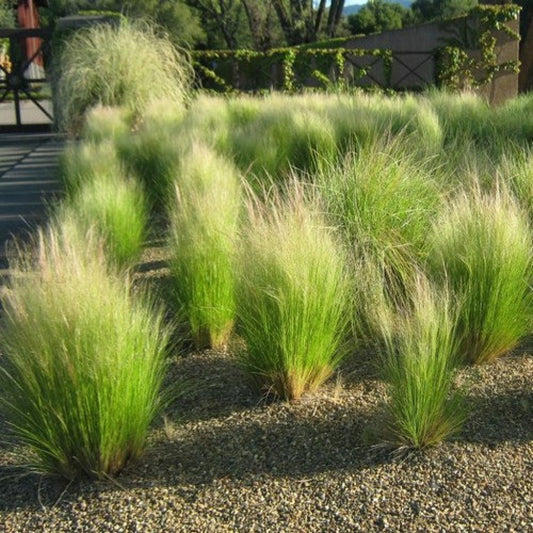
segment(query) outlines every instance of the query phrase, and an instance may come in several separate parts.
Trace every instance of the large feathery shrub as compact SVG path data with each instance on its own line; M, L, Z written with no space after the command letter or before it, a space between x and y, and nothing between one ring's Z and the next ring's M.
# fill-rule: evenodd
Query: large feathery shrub
M167 38L160 36L149 24L134 23L122 18L118 25L103 24L79 30L64 44L57 60L54 81L54 92L56 120L60 129L76 133L80 130L85 112L98 104L106 106L122 106L134 116L139 116L150 101L160 98L166 98L182 103L187 97L192 79L192 70L184 52L176 50Z
M0 368L2 411L13 433L32 452L28 463L38 472L58 474L70 479L85 475L102 479L117 474L129 460L137 459L144 449L148 427L161 404L160 392L164 370L164 353L167 341L166 327L162 324L162 314L145 294L132 295L127 277L114 275L108 268L101 248L90 235L81 240L74 240L71 232L58 227L38 232L34 259L22 258L13 267L12 275L2 298L4 313L0 336L3 355Z
M194 142L190 151L182 158L175 182L174 194L169 198L170 233L169 246L171 255L170 264L177 302L187 321L194 341L198 348L212 347L219 348L226 344L232 331L235 316L234 289L234 265L237 230L241 206L240 177L232 163L218 155L210 148Z
M347 277L345 257L340 243L322 218L318 205L307 201L302 186L291 183L282 193L273 193L265 204L251 198L248 204L248 219L240 245L237 292L237 311L239 330L247 346L240 353L240 362L263 390L285 399L297 399L305 393L314 391L330 376L344 354L341 348L349 320L350 285Z
M461 193L444 211L434 225L431 252L429 256L431 269L435 278L448 288L459 308L456 331L459 341L459 352L464 361L474 363L488 362L509 351L527 334L531 332L533 306L532 279L532 238L526 215L509 194L502 190L489 194L475 190Z

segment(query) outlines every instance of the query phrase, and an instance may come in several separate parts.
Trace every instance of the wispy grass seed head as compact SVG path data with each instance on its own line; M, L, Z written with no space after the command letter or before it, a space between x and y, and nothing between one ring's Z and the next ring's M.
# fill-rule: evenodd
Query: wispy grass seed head
M429 257L434 276L447 286L459 306L457 331L460 341L459 350L464 361L475 363L488 362L512 349L522 337L531 331L533 304L533 293L531 289L532 269L532 235L525 214L510 195L501 189L490 194L476 190L462 193L448 206L436 222L432 235L432 250Z
M218 155L210 148L200 143L193 143L190 150L181 160L174 184L174 193L169 200L170 232L169 245L172 256L170 265L174 280L177 299L186 317L196 344L199 348L209 347L220 348L227 343L233 327L235 310L234 295L234 267L236 238L241 208L240 175L231 162Z
M23 259L13 267L13 273L2 299L4 318L1 331L3 357L0 378L2 385L2 409L13 432L33 453L30 464L38 472L57 474L72 479L85 475L99 478L116 475L128 461L136 458L143 452L148 427L158 409L164 367L163 358L167 337L161 314L144 295L132 297L128 278L110 273L101 248L95 239L72 240L72 234L58 227L38 233L35 259Z
M281 195L275 192L266 205L253 199L248 203L249 217L240 247L237 293L239 327L247 346L240 355L243 366L257 381L262 388L284 399L296 399L305 393L314 391L332 372L342 356L340 348L349 322L348 301L350 292L344 253L336 238L323 220L317 205L309 205L300 185L292 184Z

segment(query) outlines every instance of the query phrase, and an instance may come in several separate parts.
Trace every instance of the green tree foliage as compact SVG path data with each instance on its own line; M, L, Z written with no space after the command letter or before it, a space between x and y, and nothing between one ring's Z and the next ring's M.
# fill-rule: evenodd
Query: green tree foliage
M415 0L411 7L415 15L419 21L446 19L457 17L466 14L469 10L478 5L478 0Z
M270 0L275 10L287 42L290 45L295 45L312 42L316 41L321 30L324 30L325 24L325 33L330 37L334 37L340 24L342 16L345 0L331 0L327 9L327 0L321 0L317 2L316 9L313 2L308 0Z
M164 28L173 42L177 44L195 46L205 41L206 37L198 12L184 0L129 0L125 1L113 0L49 0L49 7L43 10L44 20L49 23L60 17L76 14L81 11L88 10L121 12L132 17L149 19Z
M530 0L484 0L483 3L496 5L503 4L507 4L512 3L518 5L522 8L520 15L520 32L522 39L522 44L523 44L529 27L533 20L533 2Z
M280 24L273 6L272 2L260 0L241 0L248 24L250 32L251 42L252 47L257 50L264 51L274 47L284 45L284 38Z
M188 4L196 9L200 15L202 24L208 36L207 43L208 48L222 48L235 49L239 47L242 40L243 29L246 25L245 14L243 4L241 0L188 0Z
M5 28L11 28L15 26L15 20L14 11L12 6L12 2L8 0L0 0L0 27Z
M389 2L385 0L370 0L359 12L348 17L348 22L349 28L352 34L365 34L378 33L389 30L399 29L414 22L414 17L411 9L405 7L400 4Z
M265 50L274 47L314 42L323 37L334 37L339 34L345 20L342 16L345 0L128 0L124 1L112 0L50 0L48 9L42 10L46 20L51 22L58 17L77 13L82 10L104 10L119 11L131 17L147 18L157 23L167 31L174 42L182 45L186 43L195 48L227 49L252 48L258 50Z

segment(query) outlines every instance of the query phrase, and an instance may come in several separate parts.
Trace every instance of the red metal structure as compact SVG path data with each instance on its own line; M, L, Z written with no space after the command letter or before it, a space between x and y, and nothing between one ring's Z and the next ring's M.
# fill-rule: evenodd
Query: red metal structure
M23 131L27 129L49 129L53 120L49 104L41 102L41 92L48 84L45 68L45 63L48 58L51 33L50 28L41 28L39 19L38 8L49 4L44 0L13 0L13 7L16 11L19 28L0 28L0 41L9 41L9 56L7 61L0 62L0 104L14 104L15 124L0 124L0 131ZM23 105L26 109L30 103L44 115L44 121L34 118L35 113L29 118L23 112ZM36 120L37 124L27 123Z
M35 29L40 27L40 22L39 18L38 7L46 6L48 2L44 0L18 0L17 9L17 18L18 24L21 29ZM41 39L33 37L25 39L22 47L26 58L29 62L28 66L29 72L29 77L42 77L44 65L41 49L42 45Z

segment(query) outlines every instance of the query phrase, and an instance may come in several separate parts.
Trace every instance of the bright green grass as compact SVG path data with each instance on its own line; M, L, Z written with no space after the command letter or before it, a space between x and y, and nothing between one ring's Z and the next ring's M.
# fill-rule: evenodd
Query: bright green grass
M256 381L261 389L285 399L297 399L305 393L315 391L332 372L342 357L341 345L349 320L349 305L350 290L342 247L320 216L318 206L307 203L301 185L293 184L281 194L275 193L264 206L252 198L248 204L249 216L240 246L237 293L237 310L239 330L246 344L240 355L242 365Z
M142 250L147 233L149 215L147 202L143 191L136 181L119 176L112 180L105 177L95 178L81 185L76 195L66 198L56 210L55 217L59 224L69 225L75 231L80 232L80 238L92 230L102 239L108 260L118 266L129 266L138 258Z
M426 236L441 199L441 191L425 166L418 158L403 151L402 137L391 142L384 140L349 154L341 164L324 164L315 178L325 202L326 210L336 225L342 229L346 246L353 258L354 274L369 270L362 278L363 285L357 282L356 287L360 294L355 300L358 307L357 314L364 313L356 320L360 324L367 323L365 336L375 336L373 313L364 302L367 298L378 297L376 291L363 283L381 284L385 290L378 293L393 304L404 302L406 296L411 292L414 275L426 254ZM375 265L371 270L367 265Z
M157 121L147 120L138 131L126 137L121 138L117 144L117 149L121 162L129 172L137 177L143 186L152 208L157 211L163 211L167 199L173 188L174 183L179 171L180 159L185 150L183 137L177 134L176 125L173 121L169 121L164 125Z
M100 246L89 237L79 241L71 241L72 234L57 227L38 234L34 260L22 259L13 267L12 275L2 298L4 317L1 333L2 361L0 376L2 392L1 404L3 413L13 433L31 452L28 464L38 472L57 474L69 479L85 476L104 478L117 474L128 461L138 458L144 449L148 428L160 405L160 392L164 371L164 354L167 336L161 313L146 295L139 293L133 298L129 280L112 274L108 269Z
M83 186L96 179L101 180L105 179L110 181L118 179L124 175L124 169L117 155L117 152L112 143L104 143L82 142L78 144L68 145L59 158L59 178L65 190L67 196L75 196Z
M533 297L531 288L532 270L532 238L525 213L519 208L515 200L502 190L487 195L474 189L459 195L444 211L436 221L433 232L430 265L434 275L443 285L447 285L452 296L459 307L456 329L459 341L459 352L462 360L473 363L481 363L491 361L512 349L522 337L531 332Z
M237 229L241 206L240 187L240 176L232 164L204 145L194 143L189 153L182 159L175 183L174 193L169 199L170 233L169 245L171 256L170 264L177 301L187 320L194 342L198 348L221 348L227 343L233 327L235 316L234 287L235 278L234 265Z
M460 394L453 387L455 360L454 318L451 310L452 302L446 293L440 294L435 289L419 282L413 302L413 312L398 315L394 323L384 323L385 354L382 367L389 391L386 439L396 446L421 449L435 444L459 432L467 414Z
M98 105L87 111L81 135L85 142L94 143L96 144L109 142L114 143L128 134L131 128L131 118L125 108Z

